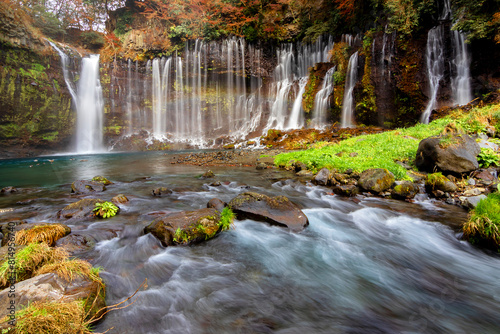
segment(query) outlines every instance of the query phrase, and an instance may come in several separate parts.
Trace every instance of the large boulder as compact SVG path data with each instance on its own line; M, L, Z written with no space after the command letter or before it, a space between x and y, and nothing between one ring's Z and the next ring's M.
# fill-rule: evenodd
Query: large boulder
M252 192L245 192L232 199L228 204L236 215L238 219L245 219L247 218L259 221L263 221L275 225L287 227L292 231L297 232L302 230L309 224L308 219L304 213L293 203L285 196L270 197L265 195Z
M438 136L427 138L421 141L418 148L416 156L416 166L422 171L433 172L439 170L443 172L458 173L467 173L479 168L477 157L480 152L480 147L473 138L465 134Z
M99 182L95 181L77 180L72 183L71 187L71 191L72 193L81 194L87 194L95 192L102 192L106 190L104 183Z
M214 208L206 208L194 211L187 211L171 213L160 217L156 219L144 229L144 233L150 233L158 239L165 246L171 246L180 244L185 245L196 243L212 238L223 229L220 226L221 215L219 211Z
M8 315L10 305L13 301L18 309L36 301L43 302L70 302L80 300L88 300L88 305L92 305L93 315L98 310L105 306L104 294L99 292L100 284L77 275L69 281L54 273L46 273L15 284L15 295L8 287L0 292L0 319Z
M93 218L93 212L96 203L103 203L104 200L93 198L86 198L74 203L68 205L57 213L57 218L74 219L78 219Z
M390 188L395 181L395 177L391 172L386 169L380 168L376 169L370 169L363 171L359 178L358 185L362 188L367 191L378 193L382 192Z

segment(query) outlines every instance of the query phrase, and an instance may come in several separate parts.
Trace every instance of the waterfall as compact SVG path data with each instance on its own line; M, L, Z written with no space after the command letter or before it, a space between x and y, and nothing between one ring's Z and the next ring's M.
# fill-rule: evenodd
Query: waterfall
M472 91L470 81L470 60L465 39L465 34L458 31L452 31L453 41L453 58L452 63L454 67L455 73L454 77L452 79L452 84L453 100L455 104L462 105L469 103L472 99Z
M314 114L312 125L317 128L324 128L327 124L327 111L330 106L329 99L333 91L334 87L334 74L336 69L337 68L333 67L327 71L323 80L322 87L318 92L315 97L314 108L313 110Z
M271 109L271 114L268 121L267 128L284 129L286 116L288 109L288 96L293 84L293 78L292 65L294 58L292 44L286 44L281 50L277 51L277 56L279 63L275 69L273 76L273 81L272 89L276 95L276 97Z
M155 136L159 136L164 133L164 127L162 113L163 115L162 104L163 100L162 95L162 89L160 71L160 62L158 58L155 58L152 63L152 98L153 120L153 131Z
M438 106L437 99L437 95L439 90L439 86L444 74L444 27L441 25L434 28L429 31L426 49L426 60L429 84L430 86L430 99L421 117L421 123L428 124L430 116L433 110Z
M126 107L127 113L128 133L129 134L133 133L132 114L132 97L133 93L132 74L132 63L131 59L128 59L127 74L127 109Z
M296 129L300 128L304 126L304 121L302 104L302 100L306 85L308 81L308 77L301 77L299 80L299 90L295 99L290 116L288 124L287 129Z
M345 86L341 117L341 128L350 127L354 127L354 111L355 107L354 102L354 88L357 82L358 52L355 52L350 58L348 64L346 81Z
M78 153L87 153L96 152L103 149L103 136L102 132L103 126L103 100L102 91L99 74L99 55L91 55L90 57L82 59L82 67L80 79L78 83L76 144L76 149Z
M74 102L75 104L77 100L77 96L74 88L69 76L68 64L69 62L69 57L51 41L48 41L51 46L57 51L60 57L61 61L61 66L63 70L63 76L67 87Z

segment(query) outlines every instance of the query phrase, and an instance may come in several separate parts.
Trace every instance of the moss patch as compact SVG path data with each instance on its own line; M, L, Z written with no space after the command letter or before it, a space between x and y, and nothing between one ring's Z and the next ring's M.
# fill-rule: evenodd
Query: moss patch
M486 199L480 201L475 209L470 214L468 222L463 226L464 238L473 244L488 248L495 250L500 250L500 193L490 193Z

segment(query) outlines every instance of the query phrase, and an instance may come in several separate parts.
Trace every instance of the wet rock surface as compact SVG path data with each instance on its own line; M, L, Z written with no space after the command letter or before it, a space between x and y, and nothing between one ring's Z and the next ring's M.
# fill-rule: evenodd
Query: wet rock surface
M301 231L309 224L308 219L304 213L292 202L287 197L283 196L270 197L266 195L260 194L253 192L246 192L237 196L230 201L228 205L237 216L238 219L245 219L247 218L267 222L271 224L286 227L295 232Z
M64 219L86 219L93 218L93 212L96 203L103 203L104 200L93 198L86 198L74 203L68 205L57 213L57 218Z
M466 134L460 134L458 135L453 135L439 136L427 138L421 141L418 148L416 156L416 165L419 170L430 172L437 170L453 173L465 173L473 171L480 168L476 158L480 152L480 148L476 141Z
M382 192L390 188L394 182L395 178L393 174L386 169L379 168L377 169L370 169L366 170L360 175L359 182L359 186L365 190L378 193Z
M198 210L178 212L164 215L156 219L144 229L144 233L150 233L154 236L161 242L163 246L186 245L200 242L214 237L220 230L219 222L220 220L220 215L219 211L213 208L206 208Z
M106 190L106 188L104 184L100 182L95 181L77 180L72 183L71 187L71 191L72 193L81 194L88 194L96 192L102 192Z

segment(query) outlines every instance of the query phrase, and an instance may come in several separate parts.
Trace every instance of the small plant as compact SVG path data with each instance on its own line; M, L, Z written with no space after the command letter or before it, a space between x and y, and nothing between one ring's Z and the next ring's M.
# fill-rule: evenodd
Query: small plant
M500 165L500 155L491 149L489 149L481 148L481 152L478 156L477 159L480 167L485 168L489 167L493 165L498 166Z
M49 245L53 246L57 240L63 237L69 233L69 228L64 226L60 224L50 224L44 225L35 226L29 229L24 229L19 231L15 234L16 244L21 245L27 245L31 243L45 242Z
M222 231L229 229L233 224L233 223L235 216L234 212L228 207L226 207L222 210L221 215L221 217L218 225Z
M107 201L106 202L100 203L96 203L93 211L95 212L94 216L99 216L103 218L108 218L112 217L116 215L119 209L118 207L111 202Z
M180 228L177 228L177 229L174 235L173 241L179 243L184 243L188 241L189 239L187 233Z

